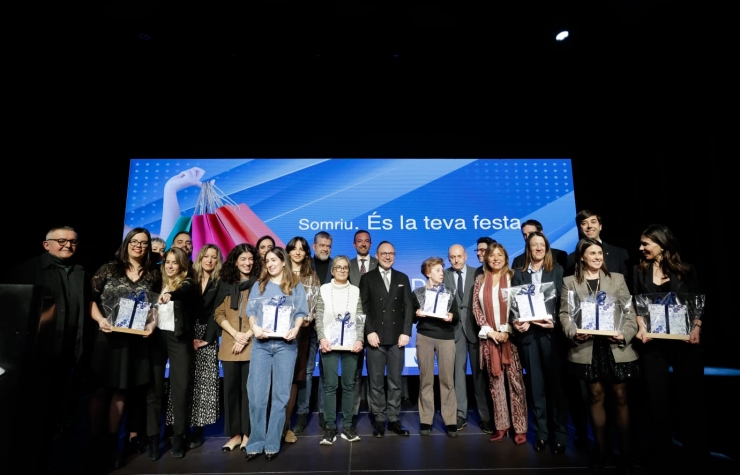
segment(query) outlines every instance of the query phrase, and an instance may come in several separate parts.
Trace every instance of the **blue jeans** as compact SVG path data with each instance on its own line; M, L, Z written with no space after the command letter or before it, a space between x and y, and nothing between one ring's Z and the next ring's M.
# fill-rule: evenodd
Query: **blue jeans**
M308 414L310 409L310 400L312 388L313 376L315 367L318 348L317 334L314 326L312 324L309 340L307 368L306 380L298 383L297 401L296 414ZM319 377L320 388L317 392L318 396L318 412L324 414L323 403L323 375L320 370Z
M289 400L297 353L297 341L287 342L280 338L271 338L266 340L254 340L251 352L250 370L247 383L250 405L249 409L251 426L251 430L246 448L247 454L258 453L275 453L279 452L286 415L286 408ZM272 395L269 419L269 427L267 413L271 382L272 384Z

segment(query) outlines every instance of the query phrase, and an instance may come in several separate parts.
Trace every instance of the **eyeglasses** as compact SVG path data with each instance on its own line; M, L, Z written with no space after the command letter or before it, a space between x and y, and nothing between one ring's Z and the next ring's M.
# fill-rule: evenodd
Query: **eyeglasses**
M148 247L150 243L147 241L140 241L133 239L128 243L133 247L140 247L138 246L144 247Z
M395 256L396 253L394 252L380 252L379 255L383 257L391 257Z
M338 266L334 267L334 270L339 271L340 271L344 272L349 270L349 267L345 266Z
M485 253L487 249L488 248L480 248L476 250L476 253L480 254L481 253Z
M79 243L78 239L74 239L68 240L70 239L65 239L59 238L61 239L47 239L47 243L49 241L53 241L57 242L60 246L60 247L64 247L68 242L71 246L75 246Z

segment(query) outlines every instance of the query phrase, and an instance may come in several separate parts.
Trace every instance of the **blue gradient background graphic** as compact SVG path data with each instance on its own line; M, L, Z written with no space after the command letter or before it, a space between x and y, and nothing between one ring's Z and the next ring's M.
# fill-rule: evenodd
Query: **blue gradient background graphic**
M201 181L215 180L215 185L235 203L244 203L285 243L298 234L312 243L316 231L325 230L333 236L332 256L344 254L354 258L353 235L358 228L371 232L374 254L379 243L386 239L394 244L397 254L394 268L408 274L414 288L424 284L425 278L420 272L421 261L433 255L446 259L448 246L458 243L466 247L469 265L479 267L475 251L478 237L488 236L503 244L512 259L524 251L519 223L532 218L540 221L553 247L570 252L575 248L578 238L571 160L566 158L426 159L300 159L136 158L131 160L124 227L124 235L131 227L142 226L159 236L164 202L164 187L167 179L196 166L206 171ZM199 186L191 186L176 192L181 215L192 216L200 190ZM405 374L419 374L415 364L415 339L414 334L407 350ZM440 220L432 227L432 219Z

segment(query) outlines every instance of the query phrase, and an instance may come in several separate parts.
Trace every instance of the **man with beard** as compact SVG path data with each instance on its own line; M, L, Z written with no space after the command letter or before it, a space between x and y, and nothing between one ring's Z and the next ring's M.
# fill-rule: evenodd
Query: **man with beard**
M359 286L360 278L367 272L374 269L378 266L378 259L368 254L372 244L370 233L365 230L359 230L355 233L353 244L357 252L357 256L350 260L349 280L352 285ZM365 348L359 354L355 382L354 409L353 423L352 426L356 431L357 418L358 418L361 401L367 390L366 378L362 377L365 355Z

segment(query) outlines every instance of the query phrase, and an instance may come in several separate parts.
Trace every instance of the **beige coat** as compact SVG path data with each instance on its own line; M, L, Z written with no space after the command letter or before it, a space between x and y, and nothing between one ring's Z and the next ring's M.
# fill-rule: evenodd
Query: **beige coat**
M611 273L609 278L600 270L600 289L612 297L616 298L618 307L622 309L624 321L622 326L623 342L610 344L611 349L616 363L621 363L633 361L639 358L631 343L638 330L635 314L631 304L632 300L623 275L618 273ZM566 276L564 280L561 294L560 317L562 328L567 338L575 342L576 325L572 318L572 310L568 292L575 292L581 301L586 299L589 295L589 289L585 280L580 284L576 282L574 276ZM579 364L591 364L592 356L593 338L581 342L577 342L576 346L569 349L568 360Z
M249 293L249 289L242 291L240 310L235 310L230 308L231 297L228 294L223 301L214 312L214 316L216 323L220 326L224 320L228 321L235 330L245 332L249 331L249 321L246 315L246 309ZM221 361L249 361L251 356L251 350L253 339L251 339L248 345L238 354L233 354L232 351L234 347L235 341L231 334L224 330L218 356ZM240 312L242 316L241 321L241 331L239 319Z

